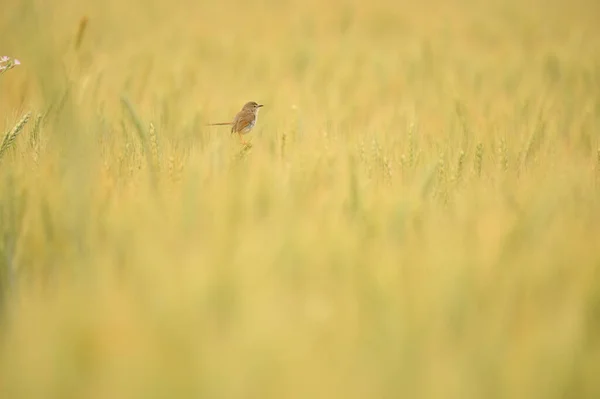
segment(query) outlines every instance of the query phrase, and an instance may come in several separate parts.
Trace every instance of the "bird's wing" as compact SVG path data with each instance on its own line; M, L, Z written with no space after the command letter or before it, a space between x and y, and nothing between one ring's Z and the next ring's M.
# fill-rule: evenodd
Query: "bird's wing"
M253 112L248 112L242 111L237 114L233 123L232 129L232 133L235 132L240 132L247 128L253 122L255 117Z

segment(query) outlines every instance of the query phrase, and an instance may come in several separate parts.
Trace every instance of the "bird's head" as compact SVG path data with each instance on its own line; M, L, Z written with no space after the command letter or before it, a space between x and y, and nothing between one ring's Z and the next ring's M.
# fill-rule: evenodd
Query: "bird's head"
M243 108L249 110L253 112L257 112L260 107L264 107L263 106L262 104L259 104L253 101L246 103Z

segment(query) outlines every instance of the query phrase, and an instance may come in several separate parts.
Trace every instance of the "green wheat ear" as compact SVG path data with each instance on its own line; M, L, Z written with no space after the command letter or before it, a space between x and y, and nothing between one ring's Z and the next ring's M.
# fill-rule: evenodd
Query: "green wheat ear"
M0 160L4 154L11 146L14 142L17 136L23 129L27 122L28 122L32 113L29 112L23 116L12 129L5 134L4 138L0 147Z

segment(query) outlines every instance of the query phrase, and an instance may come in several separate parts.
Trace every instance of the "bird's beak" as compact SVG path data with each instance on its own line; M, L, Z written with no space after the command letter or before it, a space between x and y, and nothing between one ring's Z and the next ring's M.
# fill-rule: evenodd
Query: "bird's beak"
M256 106L259 108L265 106L261 104L260 104Z

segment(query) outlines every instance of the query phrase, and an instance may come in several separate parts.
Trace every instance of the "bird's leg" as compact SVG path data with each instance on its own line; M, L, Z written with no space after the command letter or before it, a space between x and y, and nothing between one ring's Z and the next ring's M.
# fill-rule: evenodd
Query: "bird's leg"
M248 145L249 143L243 139L243 136L241 132L238 132L238 134L240 138L241 143L245 145Z

